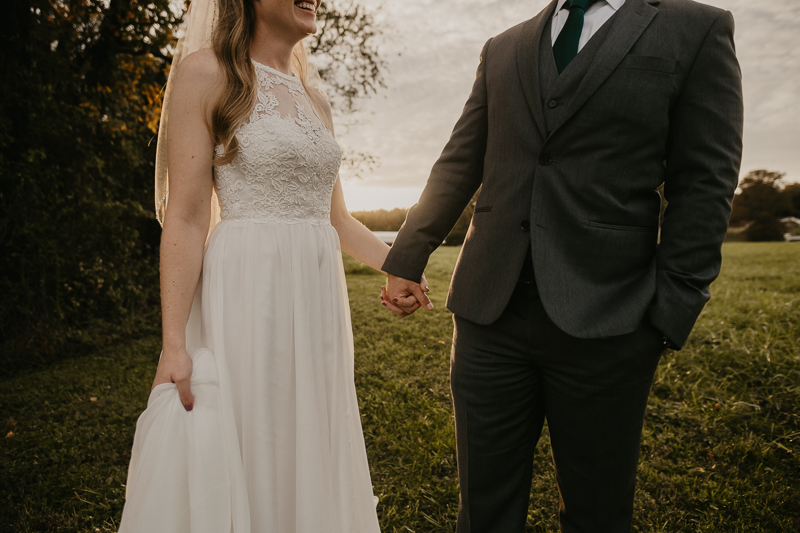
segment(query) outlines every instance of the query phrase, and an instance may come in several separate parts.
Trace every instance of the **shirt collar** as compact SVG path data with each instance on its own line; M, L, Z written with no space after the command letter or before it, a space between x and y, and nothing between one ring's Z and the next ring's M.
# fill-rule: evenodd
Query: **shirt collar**
M607 4L611 7L616 11L620 9L620 7L624 4L626 0L605 0ZM555 12L558 13L564 6L564 4L569 0L558 0Z

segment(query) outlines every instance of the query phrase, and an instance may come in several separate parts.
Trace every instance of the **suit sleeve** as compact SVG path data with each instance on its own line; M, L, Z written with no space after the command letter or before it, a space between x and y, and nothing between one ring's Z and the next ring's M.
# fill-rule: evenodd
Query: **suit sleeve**
M418 203L412 207L382 267L387 273L413 281L419 282L429 259L430 254L438 248L455 224L482 181L488 127L487 96L484 65L491 38L484 46L472 91L447 144L432 170Z
M702 309L710 297L709 286L719 273L721 264L721 246L726 234L734 192L737 186L742 150L743 120L743 104L741 74L733 42L734 22L730 12L723 12L711 26L692 64L680 94L671 112L666 164L665 197L668 202L661 229L661 241L658 248L656 294L649 310L650 321L678 348L685 343Z

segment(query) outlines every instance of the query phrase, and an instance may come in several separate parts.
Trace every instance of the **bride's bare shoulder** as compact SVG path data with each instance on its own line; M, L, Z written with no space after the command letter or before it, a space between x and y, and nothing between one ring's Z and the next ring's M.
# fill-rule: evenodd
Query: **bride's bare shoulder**
M182 89L200 93L215 92L219 89L223 74L223 72L215 55L211 49L205 48L188 55L180 62L175 73L175 90L182 91Z
M200 72L209 74L220 71L220 66L217 58L214 52L211 48L203 48L188 55L181 61L180 68L185 69L191 72Z

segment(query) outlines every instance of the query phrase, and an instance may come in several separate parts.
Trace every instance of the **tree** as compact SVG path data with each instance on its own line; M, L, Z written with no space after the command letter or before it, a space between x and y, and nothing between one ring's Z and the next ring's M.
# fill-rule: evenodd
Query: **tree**
M790 216L800 217L800 183L793 183L785 186L782 192L784 196L788 199L791 204L791 208L792 212Z
M355 111L359 101L385 87L383 74L386 69L386 64L379 52L379 41L384 29L378 27L375 18L375 12L367 9L352 0L328 0L319 6L317 13L318 33L308 39L308 46L320 75L327 87L330 103L339 120L339 127L347 127L348 123L342 121L342 116ZM374 170L380 163L372 154L352 150L345 147L341 169L348 175L359 177L366 171Z
M763 170L757 170L749 173L739 184L740 190L734 199L730 223L733 226L745 227L745 238L750 241L769 241L782 240L784 229L780 221L782 217L790 216L795 212L791 196L785 192L782 181L785 173Z
M182 13L173 11L173 0L9 0L0 19L0 292L0 344L5 355L0 364L0 372L9 360L28 360L68 353L70 345L129 332L142 325L158 324L158 245L160 230L153 213L153 167L161 94ZM371 13L356 4L332 1L320 14L323 31L311 46L331 59L321 73L331 88L333 104L345 109L381 85L384 66L374 42L379 33ZM364 30L363 38L352 33Z
M154 146L148 146L158 120L158 98L167 60L164 51L172 40L171 29L179 21L166 0L123 2L116 0L16 0L4 13L0 35L3 50L0 87L0 258L0 339L7 354L15 349L7 341L18 341L15 347L34 355L59 353L67 342L84 338L88 323L108 317L111 332L152 312L157 295L157 231L150 207Z
M343 112L354 111L358 100L375 92L385 86L383 74L386 68L385 62L379 52L378 43L382 30L376 26L374 12L351 0L330 0L321 4L317 12L318 28L316 35L309 38L309 50L315 59L315 65L331 92L329 96L333 108Z

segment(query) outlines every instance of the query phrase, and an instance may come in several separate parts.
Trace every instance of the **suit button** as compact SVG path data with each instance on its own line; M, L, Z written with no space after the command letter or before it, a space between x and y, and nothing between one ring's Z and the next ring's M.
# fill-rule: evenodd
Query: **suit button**
M530 221L528 220L525 220L521 221L521 229L525 232L529 232L530 230Z
M557 107L558 106L558 102L556 100L552 100L548 102L548 107L552 109Z
M549 165L551 164L553 160L550 154L546 152L544 152L540 154L539 159L539 163L545 166Z

